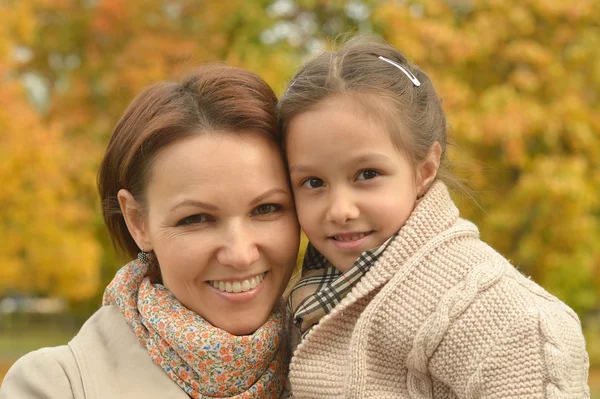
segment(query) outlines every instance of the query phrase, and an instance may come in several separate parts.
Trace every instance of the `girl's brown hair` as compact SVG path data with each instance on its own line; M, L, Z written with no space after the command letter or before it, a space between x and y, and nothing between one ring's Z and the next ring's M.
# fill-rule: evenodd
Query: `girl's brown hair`
M208 131L220 131L232 134L242 134L248 131L258 131L276 141L278 137L276 111L277 99L271 88L257 75L245 70L216 64L200 66L180 82L162 82L151 85L136 97L125 111L111 137L99 170L97 183L102 203L103 217L116 250L134 257L140 251L128 230L117 200L119 189L127 189L144 208L146 203L145 192L152 162L163 148L178 140Z
M409 157L414 168L428 155L433 144L437 141L442 148L441 165L436 178L453 181L446 167L447 127L446 118L438 95L429 77L415 65L410 64L399 51L381 39L370 36L358 36L347 41L336 51L326 51L305 63L296 73L278 105L278 113L283 143L290 122L294 117L315 107L324 100L336 96L350 96L360 104L363 110L386 126L398 148ZM417 87L399 68L379 58L380 56L397 63L414 75L420 83Z

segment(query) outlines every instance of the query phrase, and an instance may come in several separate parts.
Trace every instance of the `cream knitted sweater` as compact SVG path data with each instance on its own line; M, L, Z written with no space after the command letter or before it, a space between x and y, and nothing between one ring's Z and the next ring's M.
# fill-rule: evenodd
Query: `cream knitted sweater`
M587 380L589 362L578 317L570 308L518 272L508 261L479 239L477 227L461 218L443 183L436 182L420 202L399 234L368 272L336 308L322 319L296 348L290 368L291 387L295 398L465 398L515 398L582 399L590 396Z

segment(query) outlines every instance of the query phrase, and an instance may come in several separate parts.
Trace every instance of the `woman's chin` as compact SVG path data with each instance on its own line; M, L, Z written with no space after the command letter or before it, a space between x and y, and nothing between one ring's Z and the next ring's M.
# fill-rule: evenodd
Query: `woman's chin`
M267 313L267 316L257 317L260 315L250 315L246 317L234 316L230 317L229 320L223 321L213 325L233 335L240 336L246 335L250 335L254 333L260 328L264 325L268 318L269 313Z
M196 311L214 326L226 331L231 334L239 336L246 335L251 335L264 325L269 318L281 295L281 292L274 292L273 288L273 277L269 272L260 285L253 290L248 292L236 293L222 292L211 288L211 298L201 304L211 303L214 306L209 309L199 307ZM278 284L276 288L281 287Z

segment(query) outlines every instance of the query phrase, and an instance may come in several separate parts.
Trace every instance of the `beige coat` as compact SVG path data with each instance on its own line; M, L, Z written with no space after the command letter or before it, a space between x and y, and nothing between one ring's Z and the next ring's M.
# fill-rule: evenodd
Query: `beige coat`
M189 399L188 395L173 382L161 368L153 362L139 342L116 306L103 306L85 323L79 332L68 345L50 348L44 348L25 355L14 364L6 376L0 389L0 399L121 399L154 398Z
M309 332L294 352L289 375L294 398L459 399L501 399L514 398L537 399L581 399L590 397L587 381L589 362L578 317L571 309L520 273L503 257L479 239L477 227L461 219L443 184L437 182L421 201L403 228L368 272L345 298Z

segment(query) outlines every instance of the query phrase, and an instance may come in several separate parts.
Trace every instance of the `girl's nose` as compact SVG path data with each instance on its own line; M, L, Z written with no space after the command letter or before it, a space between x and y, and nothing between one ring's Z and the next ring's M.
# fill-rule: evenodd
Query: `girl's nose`
M336 193L332 193L326 216L327 220L338 224L344 224L350 221L357 219L360 213L359 209L351 195L344 191Z

